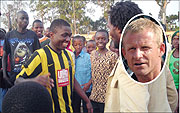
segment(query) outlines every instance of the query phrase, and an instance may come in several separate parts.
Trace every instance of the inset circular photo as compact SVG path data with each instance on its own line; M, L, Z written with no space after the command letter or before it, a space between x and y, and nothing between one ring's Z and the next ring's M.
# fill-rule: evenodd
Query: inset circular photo
M167 45L167 41L165 33L162 24L155 19L151 16L143 14L139 14L130 19L123 30L121 37L120 44L120 53L124 66L124 68L128 74L131 79L139 83L143 83L148 84L156 80L160 75L166 63Z

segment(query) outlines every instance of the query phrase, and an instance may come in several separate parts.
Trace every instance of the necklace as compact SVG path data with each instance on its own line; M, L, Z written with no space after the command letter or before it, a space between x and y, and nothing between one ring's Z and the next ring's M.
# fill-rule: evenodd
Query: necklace
M101 56L103 54L99 52L99 51L95 52L97 53L97 56Z
M107 51L106 49L105 52L99 53L101 52L97 51L97 55L100 56L104 55Z

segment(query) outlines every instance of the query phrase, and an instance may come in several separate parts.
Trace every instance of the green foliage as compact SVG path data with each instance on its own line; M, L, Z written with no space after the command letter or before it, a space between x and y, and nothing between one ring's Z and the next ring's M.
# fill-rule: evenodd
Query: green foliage
M166 19L167 25L166 23L167 29L168 31L173 30L177 30L178 29L178 25L177 27L176 23L178 19L178 15L172 15L174 14L167 16L166 15Z
M103 8L103 15L106 20L108 19L108 12L110 9L110 5L111 7L114 3L114 0L99 0L97 1L93 1L93 3L97 4L101 7ZM120 0L122 1L124 0Z
M73 33L80 33L80 31L84 31L85 30L81 30L80 26L83 26L85 20L86 21L86 25L88 25L87 22L90 20L85 16L85 12L86 4L89 2L82 0L66 0L52 1L48 0L46 1L38 0L40 1L35 1L31 0L31 11L35 11L38 12L38 17L40 16L42 21L45 22L49 21L51 22L56 18L60 18L65 20L70 23L70 24L72 28Z
M84 14L86 14L87 4L88 3L92 1L76 0L33 0L27 1L17 0L13 0L10 6L10 3L8 8L7 5L10 2L7 2L3 3L3 5L2 9L4 10L1 17L3 17L2 19L4 24L8 27L8 20L6 14L6 13L10 12L10 16L12 21L12 26L15 30L16 26L16 22L15 20L16 14L19 10L23 10L22 9L26 11L27 10L22 8L25 8L30 7L31 12L35 13L34 14L34 19L39 19L45 24L50 22L50 23L55 19L60 18L64 19L70 23L72 30L73 33L81 34L82 33L87 33L93 30L97 30L101 28L106 29L106 24L107 24L106 20L108 17L108 12L110 8L110 7L114 2L114 0L102 0L94 1L92 2L102 7L103 11L103 15L104 17L94 22L93 20ZM87 11L93 13L98 10L92 8L88 10ZM29 15L30 18L33 15Z
M175 23L176 20L178 20L178 15L172 15L174 14L167 16L166 17L166 22L169 24Z
M160 9L158 17L162 22L164 24L166 24L166 8L168 4L168 2L169 4L171 0L155 0L156 2L160 7Z
M179 30L179 26L176 26L175 29L175 31L178 31Z
M11 1L1 1L2 5L1 11L2 15L1 18L2 16L2 21L5 26L5 29L9 29L7 30L12 29L10 27L11 26L12 28L13 29L16 29L17 27L16 19L17 13L17 12L21 10L25 10L26 12L27 3L26 1L18 0L15 0ZM11 25L9 25L10 23Z
M100 19L95 21L96 22L91 21L90 23L92 26L92 31L96 31L100 29L103 29L108 30L107 27L107 22L105 18L103 17L101 18Z

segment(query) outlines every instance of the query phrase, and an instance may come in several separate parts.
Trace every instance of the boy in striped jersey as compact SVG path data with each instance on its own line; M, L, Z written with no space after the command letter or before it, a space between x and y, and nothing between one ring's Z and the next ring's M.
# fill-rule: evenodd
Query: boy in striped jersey
M75 70L74 69L74 64L73 60L69 51L65 50L70 40L70 38L72 34L70 26L71 25L64 20L60 19L56 19L51 23L50 30L50 43L44 47L34 52L30 59L29 59L25 65L23 65L22 70L17 76L16 78L15 84L20 83L18 82L33 81L38 82L47 88L52 98L53 104L53 112L57 113L64 112L73 112L72 105L72 96L73 88L84 100L88 109L88 112L93 112L92 106L89 99L87 97L84 92L81 88L79 84L74 77Z

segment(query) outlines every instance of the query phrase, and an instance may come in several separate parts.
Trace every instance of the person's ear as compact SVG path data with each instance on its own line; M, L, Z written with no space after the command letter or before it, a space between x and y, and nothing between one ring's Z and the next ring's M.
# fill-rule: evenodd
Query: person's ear
M161 58L165 53L165 44L163 43L161 43L160 48L160 53L161 57L160 55Z
M51 38L55 37L54 36L54 33L53 32L49 32L50 39Z
M118 34L121 34L121 29L120 31L118 27L115 27L115 31L116 30Z

